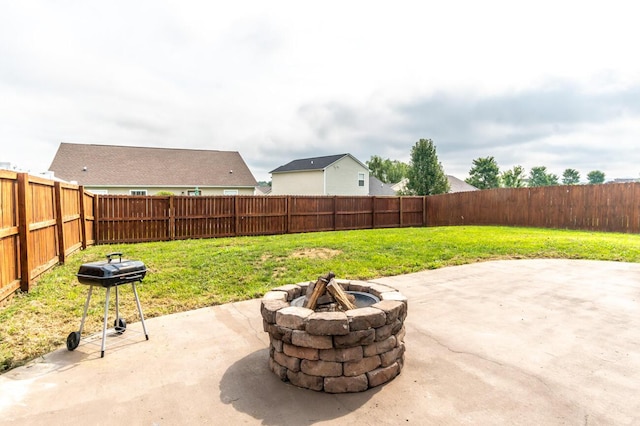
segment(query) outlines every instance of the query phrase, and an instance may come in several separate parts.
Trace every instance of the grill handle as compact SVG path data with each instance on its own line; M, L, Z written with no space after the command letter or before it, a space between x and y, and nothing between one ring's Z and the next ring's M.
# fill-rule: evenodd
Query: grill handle
M112 257L117 256L119 257L119 262L121 262L123 253L121 252L113 252L107 254L106 257L109 264L112 260Z

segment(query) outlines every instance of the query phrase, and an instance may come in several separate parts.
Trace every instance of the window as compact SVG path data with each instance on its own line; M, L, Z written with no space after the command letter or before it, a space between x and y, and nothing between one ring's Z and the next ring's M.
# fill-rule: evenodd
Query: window
M238 190L224 190L223 193L223 195L238 195Z
M365 173L358 173L358 186L360 187L364 187L365 185Z
M135 196L146 196L147 194L147 190L130 190L130 195Z

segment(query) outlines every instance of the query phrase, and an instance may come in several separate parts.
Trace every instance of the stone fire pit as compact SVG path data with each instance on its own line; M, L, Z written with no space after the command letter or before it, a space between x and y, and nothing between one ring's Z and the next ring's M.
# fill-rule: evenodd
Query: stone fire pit
M392 380L400 373L404 363L404 323L407 313L407 299L395 289L381 284L335 279L333 281L356 302L356 309L342 310L328 303L318 311L302 307L315 283L305 282L277 287L265 294L260 303L264 329L270 336L269 368L282 380L299 387L331 393L361 392Z

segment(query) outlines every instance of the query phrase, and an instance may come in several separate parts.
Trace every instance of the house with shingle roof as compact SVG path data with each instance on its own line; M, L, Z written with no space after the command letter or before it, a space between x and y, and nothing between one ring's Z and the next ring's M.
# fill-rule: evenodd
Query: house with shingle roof
M154 195L160 192L178 195L253 195L257 183L255 178L238 152L228 151L180 149L88 144L61 143L49 169L58 178L84 186L86 190L99 194Z
M294 160L271 171L272 179L272 188L271 195L369 195L369 172L368 167L350 154L340 154L327 156L307 158Z

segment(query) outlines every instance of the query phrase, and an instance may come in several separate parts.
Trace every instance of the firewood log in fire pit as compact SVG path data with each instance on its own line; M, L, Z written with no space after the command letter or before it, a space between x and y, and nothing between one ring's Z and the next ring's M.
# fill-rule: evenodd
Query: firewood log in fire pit
M337 302L342 310L348 310L355 309L354 298L345 292L343 288L335 281L335 276L331 271L326 275L320 277L310 290L311 290L307 295L304 305L304 307L315 311L318 305L318 300L325 296L325 294Z
M352 303L347 294L337 282L332 278L328 285L327 283L326 289L333 297L338 303L343 310L349 310L356 309L355 303Z
M311 294L307 294L307 299L305 300L304 307L309 308L307 309L315 310L317 303L318 298L325 293L326 287L329 282L334 279L335 275L333 272L329 272L326 276L322 276L318 278L318 279L313 287Z

